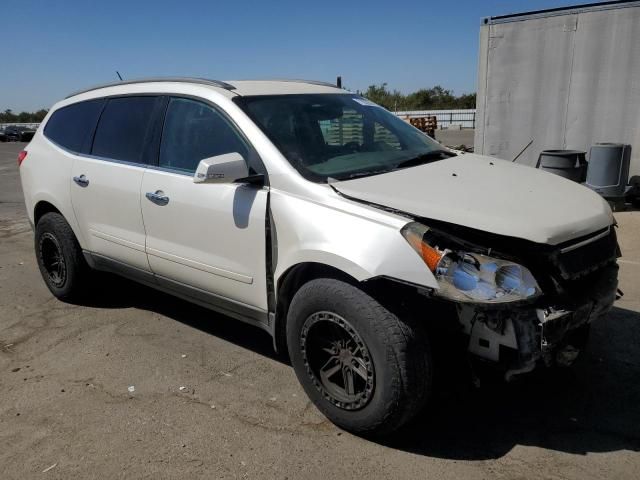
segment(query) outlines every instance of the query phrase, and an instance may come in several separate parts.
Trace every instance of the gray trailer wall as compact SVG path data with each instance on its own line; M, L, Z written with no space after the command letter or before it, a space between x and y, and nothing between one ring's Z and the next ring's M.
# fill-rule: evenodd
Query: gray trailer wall
M519 163L534 165L541 150L562 148L588 150L591 144L598 142L620 142L632 144L631 175L640 175L640 1L615 7L587 8L508 19L486 19L480 30L480 40L477 125L475 135L475 152L512 160L533 138L533 143L519 159Z

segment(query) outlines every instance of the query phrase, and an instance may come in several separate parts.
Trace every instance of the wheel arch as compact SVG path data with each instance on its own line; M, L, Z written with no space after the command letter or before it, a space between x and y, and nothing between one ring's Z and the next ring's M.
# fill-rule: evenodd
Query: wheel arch
M34 207L33 216L34 221L34 225L36 225L42 216L47 213L57 213L65 217L58 208L54 205L48 201L44 200L38 201Z
M286 329L286 318L292 298L302 285L312 280L319 278L333 278L345 281L349 283L357 284L359 282L355 278L342 270L326 264L317 262L302 262L291 266L278 277L276 284L276 299L274 325L272 331L275 351L286 356L287 352Z
M420 286L410 284L394 278L381 276L361 280L356 278L349 273L335 266L318 262L301 262L290 267L279 276L276 283L276 297L275 314L272 332L275 351L286 356L287 350L286 329L289 307L295 294L302 286L310 281L321 278L329 278L342 281L361 289L389 308L394 310L406 308L414 308L416 302L424 302L427 298L419 293Z
M34 230L37 225L39 220L47 213L57 213L62 216L71 228L77 240L82 247L84 242L82 236L80 235L79 228L76 222L75 216L71 210L70 215L62 208L49 198L45 197L46 198L40 198L36 201L32 211L33 217L33 224Z

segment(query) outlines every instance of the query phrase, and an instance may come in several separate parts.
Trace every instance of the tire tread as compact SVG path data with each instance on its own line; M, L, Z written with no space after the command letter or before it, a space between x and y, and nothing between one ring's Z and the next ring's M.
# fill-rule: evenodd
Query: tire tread
M385 413L365 425L352 425L340 422L341 426L355 433L363 434L384 435L396 430L413 418L421 411L427 401L431 383L431 375L429 349L426 336L415 320L409 317L400 318L364 291L351 284L335 279L324 278L310 281L301 287L294 297L289 313L293 317L299 315L307 299L313 298L330 306L337 298L353 306L373 328L376 336L384 340L386 357L385 362L390 366L392 372L388 387L393 391L381 410Z

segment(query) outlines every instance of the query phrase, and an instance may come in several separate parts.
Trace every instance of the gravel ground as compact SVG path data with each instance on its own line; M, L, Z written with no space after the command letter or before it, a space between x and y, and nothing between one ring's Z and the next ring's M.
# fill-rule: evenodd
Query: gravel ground
M70 305L54 300L42 282L33 255L32 234L26 218L14 159L22 144L0 144L0 469L2 479L49 478L353 478L492 478L616 479L637 478L640 470L640 239L640 212L616 212L624 257L621 263L621 287L626 293L607 320L595 325L588 354L572 369L555 374L538 372L509 385L490 385L475 391L456 381L433 401L426 413L407 430L380 443L346 434L324 419L307 400L290 367L273 356L270 339L264 332L129 282L108 277L95 287L100 294L88 305Z

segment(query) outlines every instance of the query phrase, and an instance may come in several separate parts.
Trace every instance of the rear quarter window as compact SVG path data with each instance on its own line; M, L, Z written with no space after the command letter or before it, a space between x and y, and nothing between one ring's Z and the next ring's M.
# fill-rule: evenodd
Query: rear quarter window
M104 104L104 99L97 99L70 105L59 109L55 111L47 122L44 129L44 135L57 144L72 152L81 153L90 140L90 136L94 128Z

